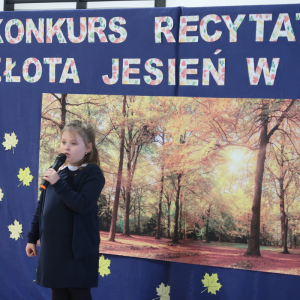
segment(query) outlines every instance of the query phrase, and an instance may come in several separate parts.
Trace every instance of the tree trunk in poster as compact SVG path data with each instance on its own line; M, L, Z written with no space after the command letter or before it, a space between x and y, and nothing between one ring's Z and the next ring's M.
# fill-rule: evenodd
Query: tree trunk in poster
M169 239L171 235L170 234L170 212L171 200L170 202L169 197L167 197L168 214L168 221L167 219L168 223L168 237Z
M120 154L117 182L116 188L115 197L113 208L111 223L110 230L108 238L109 241L115 241L116 226L117 220L118 209L119 203L119 199L121 187L122 175L123 164L124 152L125 129L124 124L123 123L122 126L121 133ZM124 96L123 101L123 106L122 110L123 116L125 116L126 110L126 96Z
M163 193L164 181L164 165L162 165L161 170L161 186L159 200L158 211L157 218L157 222L156 237L155 237L156 239L160 239L161 223L161 206Z
M133 231L135 235L136 233L136 201L134 201L133 205L134 213L133 227Z
M124 218L123 235L125 235L129 236L130 234L130 212L131 192L133 179L137 164L137 160L142 148L143 144L141 141L135 140L134 139L135 135L137 134L133 132L134 125L130 124L128 126L128 139L127 144L125 148L127 155L127 180L126 184L125 205Z
M179 212L180 210L179 217L179 239L182 240L182 196L181 194L180 201L180 205Z
M177 190L175 205L175 210L174 227L174 235L172 241L174 243L178 243L178 224L179 210L179 206L180 188L180 183L182 175L182 173L181 173L177 174L178 187Z
M284 186L283 163L282 161L282 175L280 179L279 177L279 182L280 192L279 196L280 200L280 209L281 229L282 249L282 253L284 254L288 254L289 252L287 246L287 235L288 229L287 218L285 210L285 204L284 202L285 192L288 186L287 184L285 189ZM283 153L281 159L283 161Z
M264 168L266 156L266 149L268 142L267 129L268 131L268 121L266 120L266 116L262 121L262 125L261 129L259 150L257 160L255 180L254 195L253 203L252 208L252 214L250 234L250 240L248 245L248 249L245 255L260 256L260 218L261 202L262 184L263 180Z
M141 230L140 229L141 215L141 211L140 196L138 199L138 221L137 234L140 234Z
M130 205L131 187L131 165L129 162L127 165L127 185L126 190L125 205L124 220L123 235L125 235L129 236L130 234L129 220L130 214Z
M61 123L60 127L61 125L61 130L62 130L66 123L66 111L67 113L66 105L66 100L67 94L62 94L61 97Z
M288 188L294 176L292 171L287 169L285 169L285 165L286 161L285 155L288 150L285 149L285 137L283 134L280 155L278 160L277 161L280 166L280 177L276 179L279 181L279 188L280 210L281 228L282 250L282 254L287 254L289 253L288 249L287 236L288 232L288 228L287 209L285 212L285 195L287 194ZM284 187L285 178L288 177L287 174L290 174L290 178L286 184Z
M206 231L206 243L209 243L209 223L210 211L210 207L207 211L207 216Z
M289 252L287 246L287 242L288 224L288 220L286 214L284 210L284 193L280 198L280 205L281 223L281 229L282 247L282 253L284 254L288 254Z

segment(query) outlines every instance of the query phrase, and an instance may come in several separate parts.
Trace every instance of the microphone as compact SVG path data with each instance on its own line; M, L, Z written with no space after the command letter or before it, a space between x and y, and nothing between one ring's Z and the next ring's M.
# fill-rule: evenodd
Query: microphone
M66 156L64 153L60 153L56 158L55 162L54 163L50 168L52 168L56 171L58 170L61 165L63 165L66 160L67 157ZM46 190L46 189L49 184L49 182L47 180L43 179L42 184L40 186L40 190Z

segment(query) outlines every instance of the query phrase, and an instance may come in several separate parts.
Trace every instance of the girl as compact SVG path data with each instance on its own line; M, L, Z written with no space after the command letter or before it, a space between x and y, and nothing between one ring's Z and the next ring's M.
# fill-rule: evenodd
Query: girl
M70 122L62 129L61 136L60 152L67 155L66 163L56 172L52 167L47 170L43 178L50 183L46 190L42 192L34 216L30 231L28 235L28 242L26 248L26 254L30 257L37 256L36 243L40 238L40 251L38 263L36 283L44 287L52 288L52 300L92 300L90 288L98 286L99 248L100 243L97 201L106 181L100 169L98 152L95 146L95 135L92 126L76 119Z

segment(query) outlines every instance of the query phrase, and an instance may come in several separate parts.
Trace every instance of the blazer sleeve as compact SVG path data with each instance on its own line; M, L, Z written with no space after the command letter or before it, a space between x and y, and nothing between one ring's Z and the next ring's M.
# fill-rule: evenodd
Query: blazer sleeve
M96 166L89 170L87 175L85 178L81 188L79 192L74 191L67 183L65 180L59 179L56 183L52 185L57 194L59 195L66 205L76 213L80 214L84 214L90 211L96 204L105 183L105 179L99 167L95 165Z
M42 192L40 196L40 200L38 202L34 215L33 220L31 224L31 229L28 234L27 236L28 238L28 243L31 243L36 244L40 237L39 234L39 224L40 212L40 208L42 200L42 197L44 192Z

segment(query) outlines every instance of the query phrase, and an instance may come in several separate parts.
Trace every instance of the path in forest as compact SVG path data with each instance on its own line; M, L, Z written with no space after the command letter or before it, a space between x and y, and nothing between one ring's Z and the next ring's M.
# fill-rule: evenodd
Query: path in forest
M217 242L212 242L207 244L203 241L187 239L180 240L180 244L172 244L171 239L163 238L158 240L153 237L133 235L128 237L117 232L115 242L108 242L108 232L101 232L100 254L110 254L170 261L193 264L206 265L219 267L234 268L258 271L296 275L300 275L300 249L295 249L289 250L291 254L280 254L281 248L273 247L261 246L261 257L248 257L244 256L248 246L244 244L240 244Z

